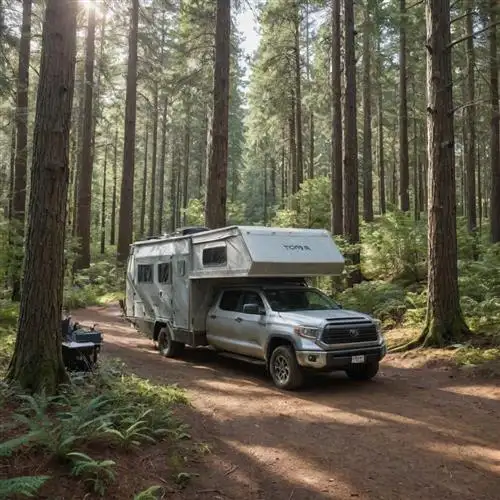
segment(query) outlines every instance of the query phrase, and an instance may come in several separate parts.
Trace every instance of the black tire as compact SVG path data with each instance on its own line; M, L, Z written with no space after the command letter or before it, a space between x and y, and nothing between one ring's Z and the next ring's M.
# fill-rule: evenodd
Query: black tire
M345 371L348 377L354 380L359 381L365 381L370 380L376 376L379 370L379 362L375 361L357 365L352 365L347 369Z
M165 327L160 330L158 337L158 350L161 355L169 358L173 358L181 355L184 349L185 345L182 343L172 340L169 329Z
M282 344L273 350L269 364L269 371L274 383L279 389L288 390L294 390L299 388L303 385L304 379L303 373L297 361L293 348Z

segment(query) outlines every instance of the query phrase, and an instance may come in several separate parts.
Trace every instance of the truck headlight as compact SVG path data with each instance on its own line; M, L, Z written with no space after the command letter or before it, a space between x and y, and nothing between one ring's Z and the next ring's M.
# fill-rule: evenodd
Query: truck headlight
M316 339L318 335L319 331L319 329L314 327L300 326L295 326L294 329L294 333L302 337L312 339Z

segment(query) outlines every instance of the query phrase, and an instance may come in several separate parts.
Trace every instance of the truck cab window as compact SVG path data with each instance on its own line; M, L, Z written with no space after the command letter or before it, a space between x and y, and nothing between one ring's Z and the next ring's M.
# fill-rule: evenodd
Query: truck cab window
M264 304L259 294L255 292L245 292L243 295L243 299L241 303L241 307L243 310L243 307L249 305L256 306L260 309L264 309Z
M151 265L147 265L139 264L138 267L138 282L141 283L152 283L153 281L153 266Z
M171 282L170 281L170 263L160 263L162 264L158 264L158 269L157 267L158 275L158 282L163 284Z
M238 309L239 302L242 292L238 291L229 290L224 292L219 304L219 309L227 311L237 311Z

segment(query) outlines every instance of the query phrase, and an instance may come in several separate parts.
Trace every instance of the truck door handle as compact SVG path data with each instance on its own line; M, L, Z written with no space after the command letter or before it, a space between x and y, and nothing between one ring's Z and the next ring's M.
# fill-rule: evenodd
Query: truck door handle
M241 317L237 317L236 319L235 317L235 321L239 323L243 321Z
M160 290L159 295L161 298L163 295L163 291Z
M216 315L215 314L212 314L209 316L211 319L215 319L216 317Z

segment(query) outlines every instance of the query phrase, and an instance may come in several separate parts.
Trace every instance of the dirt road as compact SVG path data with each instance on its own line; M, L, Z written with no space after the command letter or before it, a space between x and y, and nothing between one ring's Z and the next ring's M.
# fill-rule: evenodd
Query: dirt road
M189 498L286 500L325 499L441 499L500 499L500 390L498 380L474 380L450 371L399 368L388 358L376 380L368 383L351 382L341 374L313 379L304 390L294 393L284 393L276 390L261 368L225 359L206 351L188 351L181 361L165 359L152 349L152 343L132 329L121 319L118 306L77 311L73 316L86 324L96 322L105 333L104 354L120 358L139 376L166 383L177 383L188 390L193 407L183 410L182 416L191 426L193 439L209 445L212 451L196 467L200 477L194 481Z

